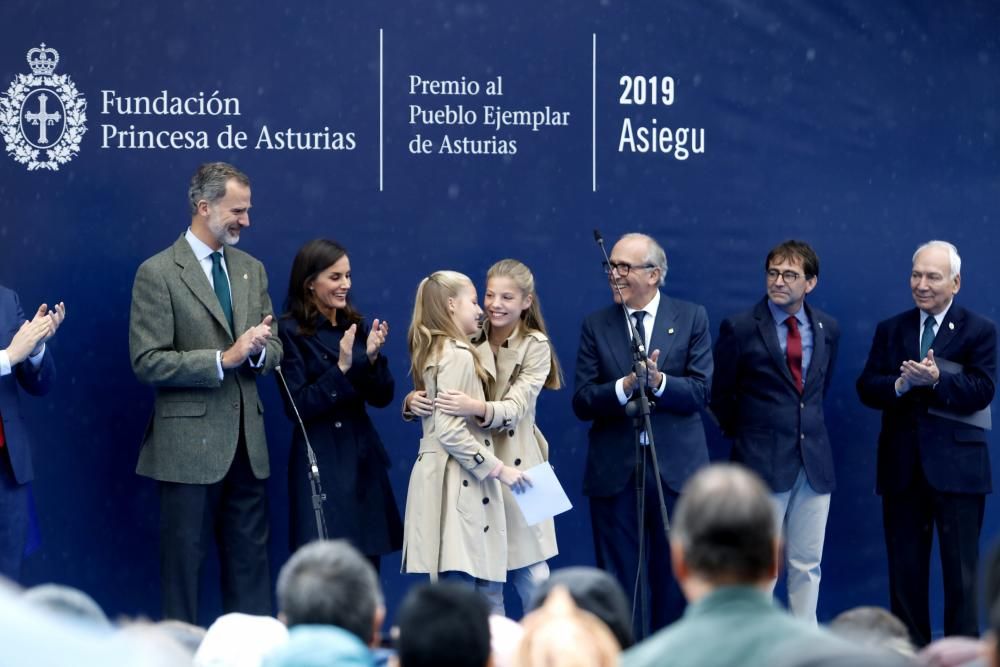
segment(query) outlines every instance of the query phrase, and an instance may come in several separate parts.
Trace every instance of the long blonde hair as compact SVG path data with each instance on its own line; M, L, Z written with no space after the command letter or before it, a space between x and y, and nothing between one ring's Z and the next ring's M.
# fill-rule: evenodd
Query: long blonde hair
M529 308L522 311L519 325L525 333L538 332L548 337L547 329L542 315L539 297L536 291L533 274L525 264L515 259L503 259L492 265L487 274L487 280L502 277L510 278L525 296L531 296L532 302ZM549 371L544 387L548 389L560 389L563 385L563 378L561 368L553 345L549 339L549 344L551 355L551 362ZM483 326L485 336L489 336L489 320L486 319Z
M445 270L435 272L422 280L417 289L411 323L407 336L408 347L411 359L410 373L416 390L424 390L423 369L438 359L446 338L466 342L469 337L455 324L448 306L449 299L456 299L463 288L475 289L468 276L458 272ZM474 353L472 357L477 375L481 381L486 381L487 375Z

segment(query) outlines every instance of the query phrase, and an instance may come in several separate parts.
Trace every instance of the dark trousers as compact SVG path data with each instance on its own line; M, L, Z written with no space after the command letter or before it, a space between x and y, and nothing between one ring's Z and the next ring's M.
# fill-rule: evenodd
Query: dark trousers
M28 486L17 483L11 465L7 448L3 446L0 450L0 576L16 581L20 579L21 567L25 546L28 522Z
M234 460L223 481L207 485L160 482L161 513L160 524L161 581L163 617L197 624L198 586L202 565L213 536L218 546L224 613L239 612L257 615L272 615L270 572L268 560L268 509L265 480L254 478L242 432Z
M659 510L659 502L655 484L660 483L655 477L647 447L641 447L645 461L644 560L647 565L648 587L639 586L639 599L634 605L634 630L637 641L678 619L684 611L685 600L672 574L669 548ZM634 600L639 559L637 490L634 474L622 491L614 496L589 498L597 566L613 575L622 586L630 603ZM662 488L668 513L672 514L678 495L664 484ZM642 627L642 605L644 596L649 608L649 627Z
M944 635L979 636L976 593L979 539L984 510L985 495L940 492L930 487L918 465L910 486L903 492L882 494L883 519L888 561L891 611L903 621L917 646L924 646L932 640L928 598L930 560L934 527L937 527L944 587Z

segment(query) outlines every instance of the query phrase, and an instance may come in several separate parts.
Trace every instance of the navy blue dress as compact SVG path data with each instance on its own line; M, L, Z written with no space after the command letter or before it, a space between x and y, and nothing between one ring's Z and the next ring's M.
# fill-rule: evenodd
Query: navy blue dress
M282 370L305 425L318 462L324 492L327 497L324 508L329 538L348 540L365 555L376 556L399 550L402 544L402 523L387 472L390 461L381 440L366 411L366 403L376 407L385 407L393 400L394 382L383 354L371 365L365 353L368 323L359 324L354 344L352 366L345 375L337 366L341 340L347 327L343 320L335 326L319 315L315 335L303 335L294 319L286 317L279 321L279 334L285 351ZM282 390L287 415L294 422L289 463L290 544L293 550L318 537L312 504L304 440L286 396Z

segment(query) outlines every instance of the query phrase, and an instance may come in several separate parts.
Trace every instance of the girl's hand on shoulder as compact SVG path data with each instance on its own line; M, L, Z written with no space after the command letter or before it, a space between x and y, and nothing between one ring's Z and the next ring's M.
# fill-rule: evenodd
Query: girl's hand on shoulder
M428 417L432 415L435 405L435 401L427 396L426 391L422 390L418 391L414 390L407 395L404 402L404 407L407 412L419 417Z

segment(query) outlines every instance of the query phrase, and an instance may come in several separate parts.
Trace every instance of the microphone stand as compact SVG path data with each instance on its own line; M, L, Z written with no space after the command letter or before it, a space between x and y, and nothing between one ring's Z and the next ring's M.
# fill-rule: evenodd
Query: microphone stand
M308 476L310 483L312 504L315 514L318 539L323 540L329 539L323 506L326 496L322 491L320 474L316 457L310 442L307 431L279 365L274 368L291 405L304 437L309 469Z
M639 593L646 593L647 567L644 556L645 509L645 459L642 448L641 439L644 432L654 472L660 512L665 538L669 540L670 525L663 492L650 415L651 403L646 392L648 381L647 357L644 340L640 336L634 321L629 315L622 291L614 277L614 272L601 235L595 228L594 238L600 248L609 271L608 275L619 296L622 311L630 329L633 366L637 386L633 391L633 396L625 412L634 417L636 450L636 482L638 525L638 567L633 597L632 618L634 624ZM649 624L648 594L642 596L642 631L646 634Z

